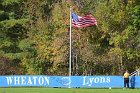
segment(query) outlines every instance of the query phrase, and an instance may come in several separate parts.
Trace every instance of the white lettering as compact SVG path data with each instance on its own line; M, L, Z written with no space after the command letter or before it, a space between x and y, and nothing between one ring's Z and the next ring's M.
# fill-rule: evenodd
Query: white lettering
M91 86L93 82L94 78L89 78L89 85L87 86Z
M24 84L25 86L26 82L26 77L21 77L21 84Z
M14 77L6 77L8 85L12 84L13 78Z
M106 82L105 77L100 77L100 83L105 83Z
M90 81L86 80L86 76L84 77L83 78L83 85L86 85L90 83L88 82Z
M106 82L108 83L112 82L111 81L109 77L108 76Z
M37 79L37 77L33 77L34 82L33 80L34 84L35 85L36 85Z
M43 76L38 77L36 76L8 76L10 77L6 77L7 83L9 85L13 85L11 84L18 85L37 85L35 84L44 85L49 85L50 81L49 82L49 77Z
M45 77L45 79L46 83L44 84L48 83L46 84L49 85L49 77Z
M20 77L14 77L14 84L17 85L18 84L19 86L20 82Z
M32 83L31 77L30 76L27 82L27 84L31 85Z
M44 78L43 77L39 77L39 80L38 81L40 85L43 85L44 81Z
M83 78L83 85L85 85L92 86L94 82L95 83L110 83L110 77L101 77L87 78L86 76L84 77Z
M95 79L94 77L94 82L97 83L99 83L100 80L97 76Z

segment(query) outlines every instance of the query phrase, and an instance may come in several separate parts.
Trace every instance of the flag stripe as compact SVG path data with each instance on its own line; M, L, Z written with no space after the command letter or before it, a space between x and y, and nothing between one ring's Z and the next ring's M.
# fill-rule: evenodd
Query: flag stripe
M72 26L75 27L86 27L90 26L97 25L97 21L96 20L92 15L80 16L79 16L74 13L72 13Z

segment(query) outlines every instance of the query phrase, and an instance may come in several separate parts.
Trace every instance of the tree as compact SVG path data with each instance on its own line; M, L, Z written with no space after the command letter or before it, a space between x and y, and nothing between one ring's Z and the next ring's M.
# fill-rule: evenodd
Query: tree
M21 51L18 47L18 45L19 41L26 37L26 29L25 24L26 24L28 20L22 16L23 12L21 8L22 5L21 4L20 0L1 0L0 3L0 8L1 6L0 11L0 44L1 42L0 48L1 58L7 60L12 60L10 61L13 65L14 64L13 68L19 67L20 62L21 63L20 59L20 55ZM17 75L19 73L20 73L16 68ZM10 72L9 74L11 74ZM10 68L9 69L10 71Z

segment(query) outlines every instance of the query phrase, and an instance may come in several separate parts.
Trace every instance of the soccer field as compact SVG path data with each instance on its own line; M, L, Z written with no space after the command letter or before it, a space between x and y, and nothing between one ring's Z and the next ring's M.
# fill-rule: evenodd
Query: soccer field
M70 88L72 89L64 88L0 88L0 93L140 93L140 89L93 89L79 88Z

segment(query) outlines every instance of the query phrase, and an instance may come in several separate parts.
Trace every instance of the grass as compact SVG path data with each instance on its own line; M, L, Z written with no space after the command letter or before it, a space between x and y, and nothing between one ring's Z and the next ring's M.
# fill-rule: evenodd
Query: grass
M93 89L79 88L70 88L72 89L66 88L24 88L20 87L22 88L0 88L0 93L140 93L140 89Z

